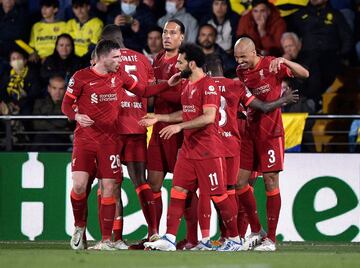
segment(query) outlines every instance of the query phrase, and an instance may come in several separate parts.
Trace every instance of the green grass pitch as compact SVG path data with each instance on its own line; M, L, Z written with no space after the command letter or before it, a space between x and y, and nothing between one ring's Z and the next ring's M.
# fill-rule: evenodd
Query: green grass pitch
M0 268L33 268L37 267L62 268L66 267L79 268L104 268L108 267L125 268L137 267L142 268L160 268L164 267L175 268L186 268L190 267L205 268L282 268L280 267L292 268L301 267L310 268L325 267L323 268L338 267L342 267L353 268L360 267L360 243L335 243L331 244L325 243L283 243L278 245L278 251L269 253L245 252L192 252L186 251L168 252L146 251L125 251L107 252L85 251L75 251L71 250L67 242L0 242Z

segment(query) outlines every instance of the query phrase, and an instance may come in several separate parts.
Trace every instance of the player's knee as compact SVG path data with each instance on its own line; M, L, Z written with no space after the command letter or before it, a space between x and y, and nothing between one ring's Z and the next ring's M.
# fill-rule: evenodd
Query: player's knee
M278 173L271 173L264 175L264 181L265 187L267 192L270 192L274 190L279 188L279 180Z
M86 182L82 180L78 180L74 179L73 182L73 191L77 194L81 194L85 192L86 192L87 184Z

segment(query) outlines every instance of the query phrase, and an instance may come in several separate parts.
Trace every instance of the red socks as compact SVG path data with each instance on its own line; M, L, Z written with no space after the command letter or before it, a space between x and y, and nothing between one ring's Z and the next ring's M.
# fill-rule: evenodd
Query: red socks
M102 236L102 240L112 239L111 238L114 221L115 213L116 206L114 197L102 197L101 202L100 214L101 216Z
M136 190L144 216L148 225L148 235L149 237L155 233L157 233L156 209L156 208L153 194L150 187L147 183L137 186Z
M238 235L237 222L237 212L235 208L229 198L227 194L224 194L220 196L211 196L211 198L216 204L219 209L224 224L228 231L228 236L231 237L237 237Z
M178 191L172 187L171 192L171 196L170 203L168 211L167 220L167 229L166 233L172 234L172 235L176 236L181 219L182 216L184 212L185 206L185 200L187 196L187 194L183 192Z
M119 216L120 217L116 217L118 218L114 220L112 229L114 237L113 241L115 242L119 240L122 240L123 223L123 218Z
M75 222L75 226L81 227L85 227L86 225L87 204L86 192L80 194L76 194L72 189L70 196L73 210L73 213Z
M210 230L211 210L211 205L210 201L211 199L209 195L200 194L199 199L198 210L198 214L199 222L201 233L203 239L209 237L210 237Z
M280 190L276 189L270 192L266 192L267 196L267 205L266 203L267 211L267 217L268 231L267 235L269 239L270 239L274 242L276 242L276 230L278 222L281 205L281 201Z
M198 240L197 226L198 220L198 204L199 200L196 193L190 192L188 192L187 197L185 203L184 217L186 221L186 240L191 243L193 244L197 244Z
M161 191L159 192L153 192L153 198L155 203L156 217L156 224L157 230L159 230L160 222L162 214L163 205L162 202L162 198Z
M243 206L247 215L248 215L248 219L251 227L251 231L255 233L259 232L261 228L261 227L258 216L255 197L251 189L252 188L248 185L241 189L236 191L239 201L239 205Z

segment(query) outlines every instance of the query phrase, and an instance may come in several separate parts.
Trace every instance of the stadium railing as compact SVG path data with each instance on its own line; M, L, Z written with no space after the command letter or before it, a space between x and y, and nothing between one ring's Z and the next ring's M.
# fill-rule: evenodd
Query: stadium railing
M360 115L309 115L306 120L306 124L303 136L303 141L301 145L301 152L325 152L329 153L334 152L339 153L358 152L360 147L358 142L356 142L357 137L349 137L350 124L355 120L360 120ZM0 149L6 151L29 151L29 148L35 148L38 146L46 146L52 148L67 147L70 151L72 143L63 143L53 142L47 143L34 141L34 136L39 134L48 135L72 135L73 131L41 131L31 130L31 127L19 130L13 129L13 124L18 121L30 123L35 120L67 120L67 117L62 115L52 115L48 116L38 115L30 115L26 116L18 115L0 115Z

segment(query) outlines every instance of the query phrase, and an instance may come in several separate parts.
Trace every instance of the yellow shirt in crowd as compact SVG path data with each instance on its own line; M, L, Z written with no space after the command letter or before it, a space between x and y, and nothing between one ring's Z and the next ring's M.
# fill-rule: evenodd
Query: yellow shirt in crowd
M45 58L50 55L53 54L56 40L58 36L66 31L66 22L62 21L52 23L48 23L43 21L41 21L34 24L31 31L30 40L29 45L35 49L40 58Z
M67 33L71 35L74 40L75 46L75 54L80 57L84 56L88 52L88 48L91 43L95 45L98 41L100 37L103 26L103 22L98 18L95 17L89 20L81 26L80 22L75 19L70 19L67 23Z

